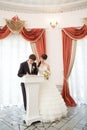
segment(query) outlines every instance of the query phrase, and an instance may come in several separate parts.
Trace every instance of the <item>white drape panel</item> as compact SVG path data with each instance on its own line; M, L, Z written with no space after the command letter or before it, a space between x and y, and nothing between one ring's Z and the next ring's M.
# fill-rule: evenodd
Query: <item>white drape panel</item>
M75 100L78 104L84 103L87 104L87 38L83 38L85 39L78 40L77 43L76 53L74 65L70 76L69 79L70 89L71 93Z
M7 106L8 105L21 105L23 101L22 98L22 94L20 85L21 77L20 79L17 75L20 64L22 62L27 60L29 56L32 52L29 42L25 40L18 34L12 34L10 35L6 38L2 40L0 40L0 106L3 105Z

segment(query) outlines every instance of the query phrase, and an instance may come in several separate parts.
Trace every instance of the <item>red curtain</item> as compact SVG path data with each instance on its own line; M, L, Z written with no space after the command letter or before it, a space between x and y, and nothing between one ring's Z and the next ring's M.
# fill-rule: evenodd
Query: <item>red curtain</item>
M25 39L31 42L35 42L36 44L37 51L39 56L44 53L46 53L46 43L45 34L45 30L43 29L36 29L38 28L29 30L27 30L24 26L20 33L24 39ZM11 32L7 26L6 24L4 27L0 29L0 39L2 39L8 36ZM12 20L16 21L20 19L16 16L17 17L13 17Z
M40 37L43 32L43 29L35 29L27 30L27 29L23 27L22 31L20 33L23 37L25 39L29 41L35 41L39 38L37 37Z
M64 73L64 80L63 85L62 96L67 106L75 106L76 104L72 97L70 95L69 88L67 80L67 75L70 62L71 55L72 43L72 39L67 36L63 30L62 33L63 39L62 37L63 41L63 59Z
M75 40L80 39L81 39L87 35L87 26L85 25L81 26L83 27L77 29L76 27L72 27L66 28L63 29L65 33L66 33L68 37L71 37L71 39L77 39Z
M20 33L23 37L24 38L29 41L34 42L36 42L36 46L37 50L39 56L41 56L41 54L46 53L46 43L45 34L45 30L43 29L33 29L29 30L29 31L24 28L23 28L21 32Z
M44 32L41 37L37 40L36 45L37 51L40 58L41 54L46 54L46 33Z
M87 34L87 26L86 25L82 25L84 26L78 29L74 27L66 28L63 29L62 32L63 48L63 58L64 72L64 79L63 86L62 95L67 106L76 106L76 104L74 100L70 95L69 88L67 80L67 75L70 62L71 55L72 43L72 39L80 39L86 36Z
M11 32L8 28L6 24L3 28L0 28L0 39L6 38Z

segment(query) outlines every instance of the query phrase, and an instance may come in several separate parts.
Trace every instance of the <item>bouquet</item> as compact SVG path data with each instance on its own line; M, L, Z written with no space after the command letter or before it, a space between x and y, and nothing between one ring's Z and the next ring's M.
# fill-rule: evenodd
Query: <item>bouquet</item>
M49 70L45 70L43 73L44 78L48 80L50 75L50 71Z

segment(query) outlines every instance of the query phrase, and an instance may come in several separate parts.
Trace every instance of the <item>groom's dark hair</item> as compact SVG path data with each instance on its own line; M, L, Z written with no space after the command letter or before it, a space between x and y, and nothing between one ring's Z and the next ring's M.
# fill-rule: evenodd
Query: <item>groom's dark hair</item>
M32 53L29 57L30 60L31 58L34 62L36 60L36 56L33 54Z

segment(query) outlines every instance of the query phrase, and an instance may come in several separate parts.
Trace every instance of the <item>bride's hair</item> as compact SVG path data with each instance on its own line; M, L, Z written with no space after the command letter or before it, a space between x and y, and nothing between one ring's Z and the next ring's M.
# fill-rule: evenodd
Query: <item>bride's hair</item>
M49 57L45 54L42 54L41 57L41 58L45 60Z
M41 57L42 59L46 60L48 56L46 54L42 54ZM41 61L40 61L37 66L38 68L41 64Z

